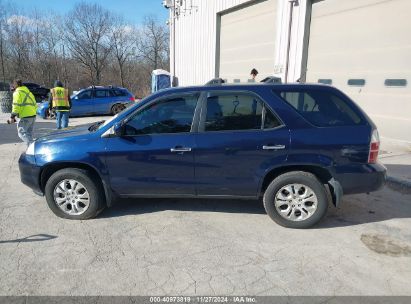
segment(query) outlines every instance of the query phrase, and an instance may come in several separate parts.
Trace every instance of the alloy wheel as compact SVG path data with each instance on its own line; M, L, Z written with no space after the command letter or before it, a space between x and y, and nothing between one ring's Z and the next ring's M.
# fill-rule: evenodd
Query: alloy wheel
M311 188L305 185L301 184L288 184L277 191L274 204L278 213L284 218L291 221L302 221L307 219L311 217L315 212L317 210L318 202L317 196Z
M55 188L53 194L56 205L65 213L69 215L80 215L84 213L88 208L90 204L90 198L89 193L85 186L78 181L71 179L65 179L58 183Z

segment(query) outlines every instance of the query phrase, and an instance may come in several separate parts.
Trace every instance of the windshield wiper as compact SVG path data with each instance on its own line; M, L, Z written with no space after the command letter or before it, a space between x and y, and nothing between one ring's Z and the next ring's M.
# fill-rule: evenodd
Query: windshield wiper
M96 131L100 125L104 123L106 121L104 120L100 121L99 121L92 124L88 129L88 130L92 132L92 131Z

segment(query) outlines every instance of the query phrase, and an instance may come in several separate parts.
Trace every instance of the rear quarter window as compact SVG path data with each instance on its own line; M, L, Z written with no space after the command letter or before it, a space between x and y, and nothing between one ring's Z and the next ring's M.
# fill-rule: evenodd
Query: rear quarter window
M120 97L121 96L127 96L128 94L129 93L125 90L117 89L115 89L111 92L113 92L114 96Z
M345 126L362 124L363 120L350 103L350 102L329 91L313 90L301 90L295 91L291 90L277 91L277 90L273 92L279 97L290 105L308 121L312 124L319 127Z

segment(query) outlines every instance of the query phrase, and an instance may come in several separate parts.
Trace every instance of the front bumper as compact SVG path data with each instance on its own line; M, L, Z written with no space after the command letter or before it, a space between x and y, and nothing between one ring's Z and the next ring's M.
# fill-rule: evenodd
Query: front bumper
M376 164L352 165L337 167L335 172L333 175L336 180L340 183L344 194L368 193L376 191L380 189L385 185L386 179L386 174L387 170L384 165L378 163Z
M26 153L22 153L19 159L19 164L20 176L22 183L29 187L37 194L43 196L44 194L43 190L41 189L40 180L41 168L36 165L35 161L35 157L31 155L26 155Z

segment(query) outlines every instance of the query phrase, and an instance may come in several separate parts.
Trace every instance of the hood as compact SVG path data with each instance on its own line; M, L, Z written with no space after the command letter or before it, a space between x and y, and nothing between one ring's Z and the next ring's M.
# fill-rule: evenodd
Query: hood
M54 87L64 87L62 82L60 80L56 80L54 83Z
M69 127L63 130L57 130L38 138L38 139L35 141L40 143L45 142L62 141L71 140L75 137L80 137L82 136L87 137L91 134L94 134L88 130L91 124L87 124L85 125L84 125Z

